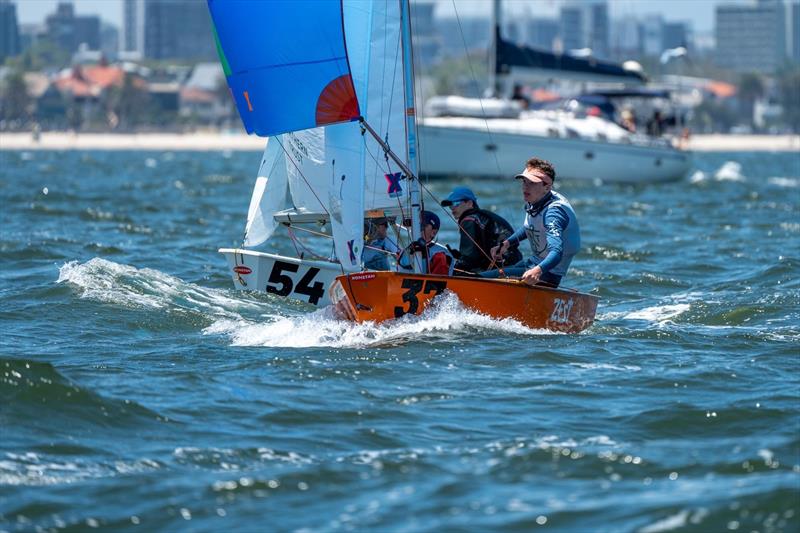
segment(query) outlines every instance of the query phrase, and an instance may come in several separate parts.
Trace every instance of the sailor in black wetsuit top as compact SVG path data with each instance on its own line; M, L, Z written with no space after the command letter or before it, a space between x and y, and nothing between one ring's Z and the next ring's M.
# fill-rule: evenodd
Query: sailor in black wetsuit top
M471 189L461 186L455 188L449 196L441 202L442 206L450 208L451 212L458 222L460 233L460 241L457 261L455 266L456 274L478 273L487 270L492 265L491 252L492 248L502 243L514 233L512 226L502 217L492 212L479 208L476 196ZM500 266L516 264L523 258L516 245L507 250L500 261L496 264Z

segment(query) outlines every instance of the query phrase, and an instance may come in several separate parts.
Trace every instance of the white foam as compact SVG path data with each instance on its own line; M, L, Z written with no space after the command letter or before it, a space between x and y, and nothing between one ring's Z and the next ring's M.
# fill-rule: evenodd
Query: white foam
M84 264L74 261L67 263L60 268L57 283L68 283L78 288L82 297L129 307L141 307L158 309L169 308L187 309L232 319L241 317L236 311L245 307L257 310L256 303L234 298L224 291L196 286L157 270L146 268L140 269L99 258L94 258Z
M357 323L336 318L329 307L305 315L297 316L267 316L267 323L254 323L243 320L219 320L203 331L207 334L228 334L235 346L303 347L365 347L389 344L411 340L423 340L432 341L451 338L467 330L487 330L509 334L528 335L556 334L545 330L533 330L512 319L494 319L465 308L453 293L446 292L419 316L407 316L399 319L377 324L373 322Z
M691 183L700 183L706 181L708 178L706 174L703 171L697 170L690 176L689 181Z
M690 309L690 304L681 303L671 305L653 306L630 313L625 316L626 319L644 320L654 322L662 322L678 316Z
M639 533L658 533L668 531L686 526L690 515L689 510L682 510L676 514L665 518L639 529Z
M745 177L741 173L742 168L740 163L733 161L729 161L725 163L715 172L714 177L717 181L744 181Z
M570 363L571 366L575 366L582 369L591 370L595 370L599 369L603 370L628 371L632 371L636 372L641 371L641 367L634 365L615 365L603 363Z
M782 177L771 177L766 181L770 184L786 188L793 188L800 187L800 178Z

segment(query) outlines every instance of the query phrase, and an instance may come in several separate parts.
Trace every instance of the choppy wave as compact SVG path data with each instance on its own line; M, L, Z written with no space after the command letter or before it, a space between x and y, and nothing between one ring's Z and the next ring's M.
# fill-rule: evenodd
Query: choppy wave
M82 298L87 298L122 306L158 309L183 309L196 311L215 316L238 318L241 308L257 309L257 303L231 297L228 291L200 287L154 269L146 268L141 269L100 258L94 258L87 262L70 261L60 268L57 283L68 283L78 289Z
M744 181L745 177L742 173L742 166L740 163L733 161L728 161L714 173L714 179L721 181Z
M266 323L241 320L219 320L203 331L207 334L227 334L235 346L306 347L360 348L401 343L410 340L433 342L451 340L467 334L481 334L500 333L518 335L549 335L554 333L542 330L533 330L512 319L497 320L465 308L454 293L446 293L440 297L421 314L378 324L372 322L356 323L336 318L330 308L322 309L303 316L286 316L274 315L265 317Z

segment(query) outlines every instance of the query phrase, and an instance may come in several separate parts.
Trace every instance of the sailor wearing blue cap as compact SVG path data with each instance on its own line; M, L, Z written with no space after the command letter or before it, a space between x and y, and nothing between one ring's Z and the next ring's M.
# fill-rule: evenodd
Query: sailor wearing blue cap
M449 196L440 203L444 207L449 207L453 216L458 222L460 233L460 240L455 269L462 273L476 273L488 270L494 262L491 255L491 250L512 235L514 231L511 225L502 217L492 212L479 208L477 198L473 191L467 187L460 186L453 189ZM497 263L501 266L514 264L520 261L522 257L516 245L509 248Z

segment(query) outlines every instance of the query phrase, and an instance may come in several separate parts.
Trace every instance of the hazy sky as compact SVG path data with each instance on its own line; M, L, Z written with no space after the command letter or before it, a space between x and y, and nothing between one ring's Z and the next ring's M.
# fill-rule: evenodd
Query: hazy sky
M695 31L706 32L713 28L714 8L718 4L743 3L754 3L756 0L609 0L610 15L614 18L629 15L640 16L651 13L658 13L668 20L691 20ZM553 17L557 15L559 7L565 0L504 0L502 4L505 14L520 15L527 13L534 17L539 16ZM122 0L73 0L76 12L80 14L98 14L103 19L119 27L122 21ZM59 0L16 0L18 15L21 23L41 23L46 15L53 12ZM490 15L491 0L454 0L459 16ZM437 13L444 15L453 12L453 0L437 0Z

